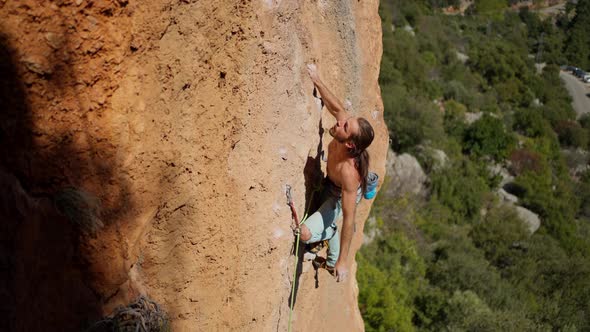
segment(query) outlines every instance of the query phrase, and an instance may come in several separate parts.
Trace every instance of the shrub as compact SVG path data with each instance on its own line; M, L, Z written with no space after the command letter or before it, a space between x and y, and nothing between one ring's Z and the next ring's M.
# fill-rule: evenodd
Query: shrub
M532 109L521 109L515 112L514 119L514 129L525 135L529 137L537 137L542 136L547 134L551 129L548 122L543 118L542 114L538 110Z
M526 171L530 171L538 173L542 171L545 167L543 164L542 156L536 152L526 149L519 149L512 151L509 157L510 165L510 170L512 174L518 176Z
M467 108L462 104L453 100L448 100L450 101L445 102L444 125L445 130L448 135L458 138L461 138L463 135L466 127L465 122L465 115Z
M503 11L509 3L505 0L475 0L475 9L476 13L482 15L491 17L496 19L500 19L502 17Z
M479 156L489 156L498 161L504 160L508 152L515 144L515 140L513 136L505 131L503 123L501 120L486 114L483 117L473 123L466 131L464 137L464 147L466 152Z
M357 274L359 285L359 306L365 322L366 331L385 331L389 330L402 331L414 331L412 323L413 311L412 305L414 298L418 293L425 273L424 262L418 254L412 242L401 233L395 232L383 237L379 237L362 249L357 256L359 267Z
M575 236L576 228L574 219L575 214L579 207L579 199L574 195L573 186L567 178L567 174L563 174L557 178L553 176L551 170L547 169L539 173L529 172L525 172L515 179L515 184L522 189L521 199L523 205L539 215L543 222L542 226L566 248L572 248L576 246L573 240Z
M578 216L582 216L590 219L590 170L588 170L580 177L580 181L576 185L576 194L580 199L580 208L578 212ZM585 222L590 223L590 220Z
M453 216L451 221L455 223L469 223L479 218L481 208L488 188L484 179L479 176L475 167L467 160L462 160L459 165L435 172L431 175L432 191L432 195L434 199L451 210Z
M572 121L561 121L556 125L555 130L558 135L559 140L561 144L566 146L580 148L587 148L588 144L588 131L581 127L579 123Z
M485 257L497 267L503 268L514 264L513 256L520 252L514 245L520 241L528 238L529 234L525 225L518 217L515 210L506 206L496 206L487 213L484 220L476 224L470 234L473 240L474 244L485 252Z
M473 92L467 89L462 82L455 80L451 80L451 81L444 85L443 95L444 99L449 100L455 100L461 103L465 103L469 104L472 102L473 96L472 97Z
M586 113L579 118L579 122L582 127L587 130L590 130L590 113Z
M430 101L422 98L410 95L405 88L398 86L384 86L383 91L384 114L393 142L393 148L397 151L406 151L413 147L426 141L437 142L444 141L443 115L436 105Z

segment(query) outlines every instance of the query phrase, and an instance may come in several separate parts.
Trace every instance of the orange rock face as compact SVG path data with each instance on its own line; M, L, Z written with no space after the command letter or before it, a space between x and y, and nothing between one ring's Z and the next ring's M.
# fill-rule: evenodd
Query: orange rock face
M287 330L294 262L290 212L285 199L285 185L291 185L300 217L313 189L312 178L326 168L318 153L330 142L327 130L335 122L312 94L313 88L304 64L317 62L324 82L341 98L350 101L350 113L368 118L377 132L370 150L373 170L383 176L388 137L377 79L381 55L381 24L377 13L378 1L193 1L73 0L47 1L26 0L0 2L1 83L0 88L0 166L2 235L0 288L10 300L0 308L6 319L0 330L27 331L77 331L140 294L147 294L169 312L174 331L248 331ZM354 277L338 284L324 269L316 274L307 261L299 267L293 326L295 331L364 330L356 301L357 289ZM99 198L101 210L98 217L104 225L93 235L82 232L57 202L66 188L76 188ZM357 210L353 255L362 242L362 230L371 202L363 201Z

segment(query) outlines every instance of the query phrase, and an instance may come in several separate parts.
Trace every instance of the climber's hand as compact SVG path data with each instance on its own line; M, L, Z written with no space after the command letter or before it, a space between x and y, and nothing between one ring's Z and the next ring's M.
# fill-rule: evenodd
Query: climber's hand
M336 278L337 282L343 281L347 278L348 274L348 269L344 261L338 260L335 265L334 268L334 274Z
M318 71L316 65L312 63L307 65L307 69L310 77L314 83L314 84L320 80Z

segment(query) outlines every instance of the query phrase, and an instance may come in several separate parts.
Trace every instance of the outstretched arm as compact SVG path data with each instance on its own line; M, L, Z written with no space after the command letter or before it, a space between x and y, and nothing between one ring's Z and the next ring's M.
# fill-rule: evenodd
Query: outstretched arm
M338 260L335 265L335 273L338 281L343 281L348 276L349 262L349 253L352 240L354 233L354 220L356 205L356 199L359 182L356 178L356 174L349 171L344 174L344 180L342 184L342 201L343 219L340 242L340 251Z
M319 92L325 105L330 112L336 119L337 121L344 120L346 117L344 107L343 105L336 97L323 83L320 78L315 63L307 65L308 72L315 86Z

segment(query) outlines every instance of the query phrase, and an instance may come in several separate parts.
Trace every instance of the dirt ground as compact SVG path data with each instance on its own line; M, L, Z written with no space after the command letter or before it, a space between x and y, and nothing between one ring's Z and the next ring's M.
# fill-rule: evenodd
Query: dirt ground
M325 81L339 97L350 102L350 113L370 119L377 133L370 150L373 170L383 176L388 137L377 80L381 55L381 24L377 13L378 1L235 1L157 0L146 2L127 0L0 1L1 84L0 89L0 132L2 200L0 215L3 219L0 291L9 299L0 309L7 319L0 329L12 331L78 331L142 293L157 301L169 313L174 331L287 331L288 305L295 264L290 212L285 200L285 185L291 185L300 216L313 187L310 174L320 174L325 165L318 154L329 142L327 130L334 122L312 94L313 88L305 70L305 63L316 62ZM356 299L358 291L354 277L340 285L322 269L316 276L309 263L303 263L297 277L297 293L293 324L295 331L364 330ZM60 208L59 199L71 189L97 197L101 208L96 219L105 225L95 234L86 233ZM362 230L371 202L363 201L357 211L354 253L362 242Z

